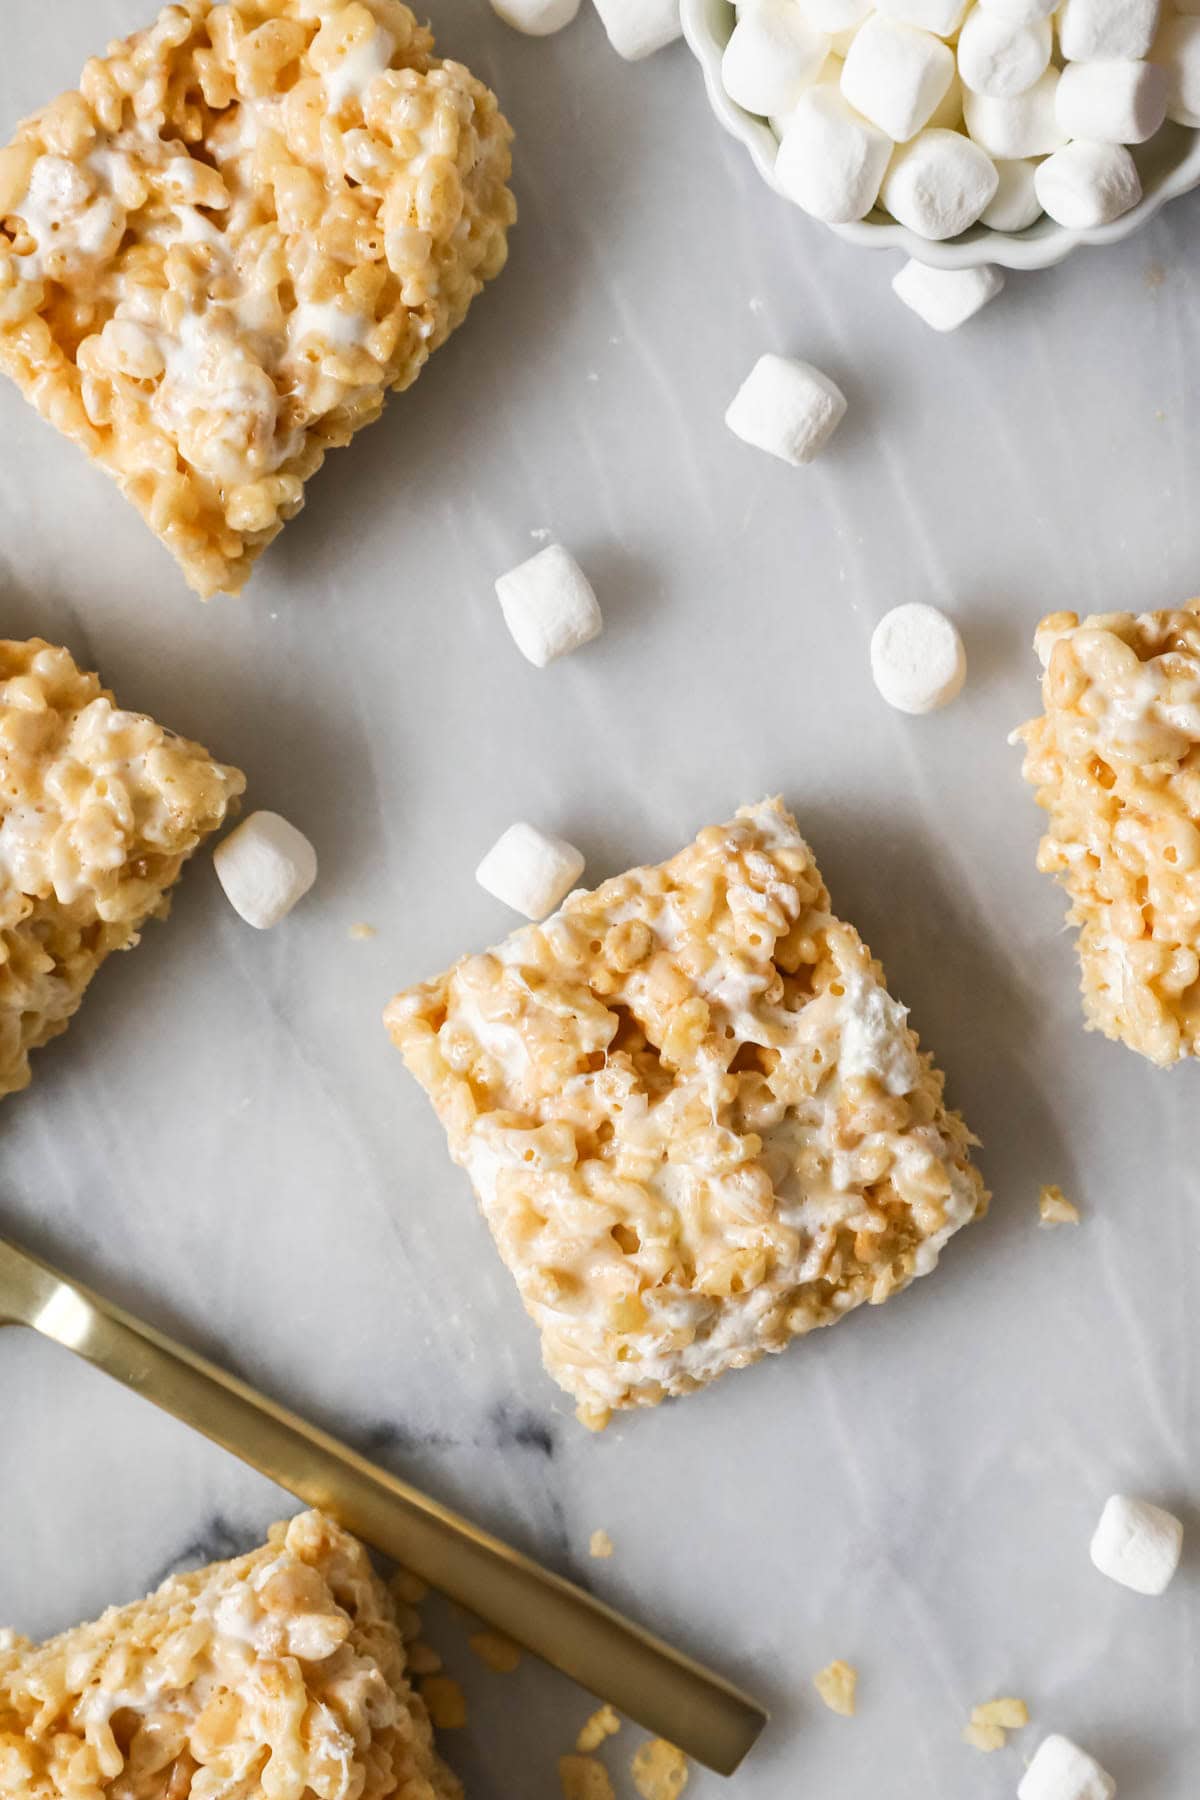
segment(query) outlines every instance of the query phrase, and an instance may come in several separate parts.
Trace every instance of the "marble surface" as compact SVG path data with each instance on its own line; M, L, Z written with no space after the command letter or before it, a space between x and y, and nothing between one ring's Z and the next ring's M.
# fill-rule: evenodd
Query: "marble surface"
M771 1703L775 1722L731 1790L750 1800L809 1794L836 1800L999 1800L1045 1729L1075 1734L1116 1774L1123 1800L1186 1800L1197 1770L1200 1366L1194 1295L1200 1245L1198 1070L1160 1074L1081 1030L1061 898L1032 868L1039 822L1005 735L1038 704L1031 630L1047 609L1170 605L1198 587L1200 197L1180 202L1133 242L1021 281L957 337L937 339L890 295L891 261L852 251L769 195L708 114L697 69L681 45L635 68L612 56L591 13L548 43L510 35L481 0L437 0L440 40L494 82L518 128L521 221L509 270L410 395L328 469L240 602L195 603L133 512L6 388L0 388L0 629L64 640L120 692L247 769L252 802L287 812L320 847L320 886L281 930L257 936L227 911L207 861L189 871L170 923L103 972L71 1034L38 1057L35 1085L2 1110L0 1226L716 1663ZM392 990L503 934L511 919L471 881L476 858L515 815L575 838L595 878L673 850L700 825L767 791L784 792L814 844L838 905L865 932L980 1136L995 1207L915 1290L701 1396L588 1437L539 1368L536 1342L428 1108L378 1023ZM0 1343L0 1619L43 1634L139 1592L180 1561L248 1546L289 1501L219 1452L52 1348L9 1331ZM445 1746L475 1800L548 1800L588 1699L528 1659L514 1677L490 1676L466 1651L462 1622L435 1607L432 1629L469 1689L472 1722ZM736 443L721 413L754 356L771 347L808 355L845 385L851 412L826 458L797 473ZM602 642L543 674L523 664L503 630L490 582L549 530L573 546L596 581L608 619ZM908 598L946 604L963 625L972 671L963 700L926 721L890 714L872 689L865 649L875 619ZM6 0L0 119L11 121L69 82L104 38L142 22L139 0ZM1086 1542L1110 1490L1142 1492L1183 1510L1191 1530L1186 1570L1160 1603L1132 1597L1091 1570ZM1036 1723L988 1759L958 1742L970 1705L1008 1691L1028 1697ZM836 1655L862 1670L858 1720L824 1713L809 1677ZM1059 1181L1086 1215L1078 1231L1037 1230L1037 1190ZM637 1733L609 1747L620 1796ZM588 1560L593 1528L612 1534L612 1561ZM724 1790L696 1771L688 1800Z

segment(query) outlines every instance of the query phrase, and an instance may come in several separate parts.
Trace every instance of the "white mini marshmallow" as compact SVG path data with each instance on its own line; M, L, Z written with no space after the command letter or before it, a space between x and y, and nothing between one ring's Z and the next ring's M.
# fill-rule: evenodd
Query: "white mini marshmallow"
M1142 189L1137 169L1130 152L1122 146L1076 139L1046 158L1036 170L1035 189L1043 210L1059 223L1071 229L1084 230L1110 223L1130 210L1141 199Z
M1149 54L1157 32L1162 8L1161 0L1065 0L1058 15L1059 42L1063 57L1070 61L1121 58L1139 60Z
M881 188L882 203L894 219L929 240L938 241L957 236L978 220L995 193L999 181L993 161L976 144L958 131L934 129L925 131L896 151Z
M548 36L563 29L574 20L579 10L580 0L491 0L492 8L502 21L523 34L537 37Z
M1065 1736L1052 1734L1042 1741L1017 1789L1018 1800L1115 1800L1116 1783L1090 1755Z
M664 48L682 35L679 0L593 0L612 46L624 60L638 61Z
M1200 17L1181 17L1167 22L1155 48L1155 56L1164 64L1168 79L1167 116L1174 122L1194 128L1200 127Z
M921 129L947 93L955 74L954 53L938 37L874 13L861 28L849 48L842 72L842 92L848 103L897 142L907 141Z
M796 0L796 4L806 20L813 29L832 36L846 32L854 32L872 9L871 0Z
M1036 162L1024 159L1005 159L996 162L998 185L995 195L981 216L981 222L991 229L1008 232L1018 232L1025 229L1042 216L1042 207L1037 197L1035 184Z
M1142 1595L1157 1596L1165 1592L1178 1567L1182 1550L1183 1524L1175 1515L1151 1503L1122 1495L1112 1495L1106 1503L1090 1545L1091 1561L1102 1574Z
M1060 72L1051 66L1025 93L1007 98L996 98L966 91L964 95L964 118L967 130L974 141L994 159L1020 159L1048 154L1064 145L1068 140L1057 120L1055 101Z
M874 206L893 148L892 140L851 108L835 88L823 82L803 93L787 120L775 167L776 180L783 192L810 215L832 224L862 219Z
M1168 77L1166 69L1154 62L1113 59L1068 64L1062 72L1055 100L1059 122L1069 137L1125 144L1143 144L1159 130L1166 116L1168 99Z
M847 401L837 386L818 369L804 362L769 353L761 356L736 394L725 415L726 425L743 441L797 467L813 460L830 438L845 415Z
M893 19L932 33L943 38L952 36L963 23L969 0L877 0L877 10Z
M935 269L912 259L898 271L891 285L898 298L932 328L943 333L958 329L1000 293L1004 285L1004 274L992 264L958 270Z
M966 674L966 658L962 640L953 622L936 608L922 603L910 603L891 610L876 626L870 644L871 669L876 686L889 705L909 715L924 715L951 702L961 690Z
M1053 32L1050 20L1042 19L1027 23L1017 23L975 8L964 23L957 45L958 72L965 87L975 93L1000 98L1012 97L1025 92L1035 84L1049 65L1052 50Z
M509 630L522 654L539 669L599 636L604 620L593 588L576 560L562 545L552 543L496 580L495 589Z
M788 113L803 92L818 78L828 53L828 37L810 25L792 0L765 0L738 19L722 59L722 78L727 94L748 112L764 116Z
M566 840L547 835L528 823L518 821L506 830L477 867L476 881L489 893L531 920L543 920L555 911L575 885L584 869L584 856Z
M1056 11L1060 0L977 0L980 9L994 16L1001 17L1018 24L1025 24L1049 17Z
M963 127L963 87L956 72L945 95L928 120L926 129L944 129L961 131Z
M243 920L258 930L270 928L286 916L311 888L319 870L314 846L299 830L278 814L259 810L248 817L217 845L213 857L216 874L230 903Z

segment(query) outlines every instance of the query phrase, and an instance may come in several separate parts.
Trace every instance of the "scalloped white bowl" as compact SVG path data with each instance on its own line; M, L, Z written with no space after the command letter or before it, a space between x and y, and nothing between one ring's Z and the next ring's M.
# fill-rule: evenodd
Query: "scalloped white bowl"
M1052 266L1083 245L1105 245L1128 237L1171 200L1200 185L1200 131L1168 123L1150 142L1132 149L1143 184L1143 197L1136 207L1111 224L1083 231L1067 229L1045 216L1021 233L1005 233L978 226L945 243L926 240L877 210L860 222L829 227L848 241L876 249L893 249L930 266L955 269L995 263L1008 268L1028 270ZM726 129L745 144L765 182L780 193L773 170L779 141L767 123L738 107L724 91L720 63L736 18L731 0L681 0L681 14L686 39L701 65L712 110Z

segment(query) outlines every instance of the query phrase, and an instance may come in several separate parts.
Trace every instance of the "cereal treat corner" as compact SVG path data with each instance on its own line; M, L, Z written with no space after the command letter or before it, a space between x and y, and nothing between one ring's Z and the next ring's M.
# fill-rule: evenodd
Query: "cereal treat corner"
M511 134L492 94L461 65L434 57L432 35L399 0L184 0L86 66L80 84L23 124L0 157L0 364L39 412L113 477L203 596L240 590L256 557L303 505L304 487L326 455L380 415L387 392L408 387L503 262L515 205L508 187Z
M1200 1054L1200 599L1177 610L1141 614L1053 614L1042 621L1034 643L1043 667L1043 713L1013 735L1025 746L1024 775L1050 819L1039 848L1038 868L1055 876L1069 895L1068 924L1076 927L1085 1023L1163 1067Z
M99 1795L183 1798L192 1795L350 1796L371 1800L461 1800L462 1787L437 1756L427 1709L408 1683L403 1632L394 1604L360 1544L319 1513L306 1513L271 1529L268 1544L240 1558L168 1579L154 1594L38 1646L0 1630L0 1785L6 1800L95 1800Z
M943 1105L942 1083L856 931L835 916L811 852L779 801L743 809L661 866L637 869L569 898L557 914L394 999L385 1016L391 1034L443 1121L453 1158L468 1171L497 1246L541 1335L546 1369L576 1400L582 1422L600 1428L614 1411L689 1393L865 1303L880 1303L934 1266L943 1243L987 1204L966 1125Z
M0 1097L23 1089L30 1080L29 1053L66 1029L94 974L110 952L133 947L146 920L167 914L171 890L193 850L221 825L246 785L240 771L214 762L206 751L141 715L122 710L95 675L80 670L67 650L37 640L0 640Z

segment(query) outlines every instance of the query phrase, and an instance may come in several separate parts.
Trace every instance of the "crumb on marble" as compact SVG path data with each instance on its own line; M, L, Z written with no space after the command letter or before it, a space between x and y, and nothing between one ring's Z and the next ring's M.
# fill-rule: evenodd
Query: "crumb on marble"
M973 1707L969 1724L964 1727L961 1735L964 1742L982 1752L989 1753L1005 1748L1008 1731L1023 1729L1030 1722L1027 1704L1021 1699L1014 1697L1001 1697Z
M513 1673L521 1661L521 1649L513 1640L496 1630L485 1629L471 1635L468 1640L470 1649L491 1671L502 1674Z
M598 1760L590 1756L569 1754L559 1758L558 1770L563 1800L615 1800L614 1791L608 1772Z
M416 1640L406 1647L407 1670L412 1675L418 1676L436 1674L442 1670L443 1662L439 1653L429 1644L421 1640Z
M420 1680L419 1689L435 1729L456 1729L464 1727L467 1721L466 1697L459 1683L452 1678L442 1674L432 1674Z
M419 1606L426 1598L428 1594L427 1584L407 1570L397 1570L391 1577L389 1585L394 1596L400 1601L409 1606Z
M1058 1185L1046 1185L1041 1188L1039 1198L1039 1217L1041 1227L1051 1229L1059 1226L1079 1224L1081 1216L1077 1207L1069 1201Z
M606 1704L590 1715L578 1735L575 1749L583 1755L598 1749L607 1738L620 1731L621 1722L613 1707Z
M377 935L377 928L366 922L360 921L352 924L349 928L349 937L356 941L363 941L371 939Z
M644 1742L631 1761L631 1773L635 1788L643 1800L676 1800L688 1783L689 1775L686 1756L676 1747L660 1737Z
M826 1707L839 1715L849 1717L855 1714L858 1673L856 1668L842 1660L835 1660L813 1676L813 1684Z
M1153 292L1162 287L1167 278L1167 269L1161 261L1153 260L1146 267L1144 277L1146 287Z
M592 1532L589 1542L589 1553L592 1558L599 1559L611 1558L614 1553L614 1545L607 1531L601 1528Z

